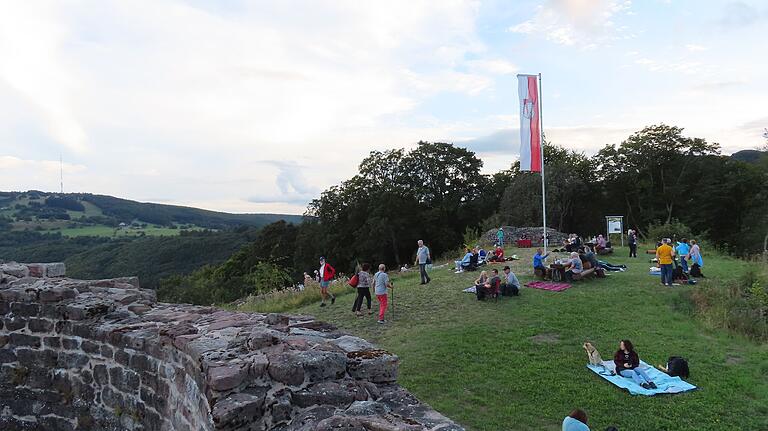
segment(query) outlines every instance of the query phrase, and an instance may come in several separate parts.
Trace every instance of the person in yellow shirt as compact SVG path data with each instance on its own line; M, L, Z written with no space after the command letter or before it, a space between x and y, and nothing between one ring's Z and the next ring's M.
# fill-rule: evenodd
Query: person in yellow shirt
M664 238L661 245L656 250L656 255L661 271L661 284L668 286L672 286L673 263L674 249L669 245L671 241L669 238Z

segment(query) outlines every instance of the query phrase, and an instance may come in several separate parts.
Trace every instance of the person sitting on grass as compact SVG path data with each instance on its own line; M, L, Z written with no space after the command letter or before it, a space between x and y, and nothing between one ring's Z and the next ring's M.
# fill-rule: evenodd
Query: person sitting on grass
M599 252L607 247L607 242L605 238L604 238L602 234L599 234L596 240L596 246L595 248L598 254Z
M492 271L492 275L489 279L485 270L483 273L486 273L486 279L483 283L476 286L476 296L478 300L482 300L489 294L494 291L496 284L500 283L500 278L498 272L498 270L494 268ZM482 279L482 272L481 277Z
M571 412L563 421L562 426L562 431L590 431L587 422L587 416L585 412L580 409L576 409ZM605 431L618 431L616 427L611 426L607 428L606 427Z
M590 431L590 430L587 424L587 415L583 410L579 409L575 409L563 420L562 427L562 431Z
M614 361L616 369L616 373L621 376L626 378L630 378L637 384L646 389L655 389L657 388L650 377L640 366L638 354L634 351L634 347L630 340L625 339L621 341L619 347L614 356Z
M504 262L504 250L501 246L497 246L493 253L488 259L491 262Z
M478 254L478 266L483 265L487 263L488 252L484 249L478 246L479 249Z
M501 286L501 294L504 296L518 296L520 288L520 283L515 274L511 270L509 266L505 266L503 269L504 275L504 282Z
M462 273L465 269L469 267L472 256L472 252L468 247L465 254L461 260L455 261L455 273Z
M565 275L566 281L570 282L574 282L574 275L579 274L583 271L583 265L580 257L578 252L573 252L570 254L570 258L568 262L565 266L567 269Z

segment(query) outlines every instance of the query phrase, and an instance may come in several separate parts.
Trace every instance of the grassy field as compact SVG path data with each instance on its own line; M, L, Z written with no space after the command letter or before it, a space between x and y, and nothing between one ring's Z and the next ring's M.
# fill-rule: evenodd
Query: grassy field
M167 236L179 235L181 229L171 229L167 227L154 226L150 226L140 229L130 229L132 228L117 229L113 227L101 225L89 226L57 229L64 236L70 237L85 236L105 236L109 237L116 236L137 236L142 232L146 235L169 235Z
M608 261L629 266L629 271L575 284L573 288L560 293L524 288L520 297L504 298L497 303L479 302L461 289L470 286L477 273L455 274L446 267L432 271L433 283L419 287L416 272L395 276L395 319L382 326L371 317L357 318L350 312L354 294L341 295L334 306L319 308L319 300L308 305L302 299L293 311L310 314L378 343L402 358L399 382L423 400L471 430L559 430L562 419L572 409L581 408L588 412L593 431L613 424L621 430L768 430L768 347L729 332L709 328L690 315L690 305L682 293L697 286L662 287L658 277L649 276L647 256L629 260L622 249ZM611 385L588 370L582 344L587 339L597 346L604 358L610 358L620 339L631 338L644 361L657 365L673 354L688 357L692 374L689 381L701 388L691 393L650 397L632 396ZM731 258L708 256L704 270L708 278L701 283L719 283L743 271L746 263ZM532 280L529 264L530 250L512 250L524 259L512 264L522 283Z

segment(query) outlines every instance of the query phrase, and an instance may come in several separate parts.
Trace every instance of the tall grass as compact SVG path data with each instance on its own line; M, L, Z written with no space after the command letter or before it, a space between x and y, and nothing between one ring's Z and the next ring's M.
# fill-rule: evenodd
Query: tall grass
M768 265L755 261L750 269L737 279L723 284L714 284L702 285L690 291L690 298L694 306L694 313L712 326L724 328L741 333L751 338L764 341L768 339Z
M318 283L312 283L303 290L290 290L274 291L269 293L249 296L241 301L225 306L225 308L241 311L267 313L276 313L288 311L307 305L314 303L320 303L321 296ZM347 284L347 279L338 279L329 289L336 297L357 292L352 288Z

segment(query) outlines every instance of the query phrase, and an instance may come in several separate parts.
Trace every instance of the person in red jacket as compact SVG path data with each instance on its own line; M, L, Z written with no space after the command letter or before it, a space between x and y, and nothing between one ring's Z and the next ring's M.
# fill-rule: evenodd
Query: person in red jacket
M320 257L320 266L319 271L321 294L322 299L321 303L321 307L326 307L326 298L330 297L331 304L335 304L335 297L329 290L329 286L331 281L335 276L336 271L331 265L326 262L324 257Z

